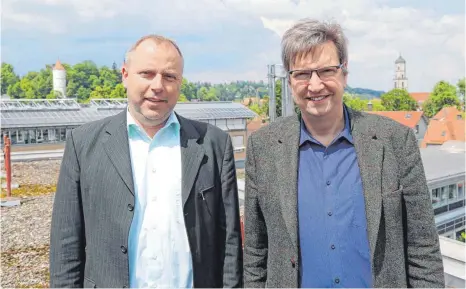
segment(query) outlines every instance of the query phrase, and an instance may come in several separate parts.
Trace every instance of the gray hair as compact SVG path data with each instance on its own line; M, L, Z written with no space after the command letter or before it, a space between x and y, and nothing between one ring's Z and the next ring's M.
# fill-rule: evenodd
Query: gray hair
M305 54L311 51L318 46L329 40L333 42L337 48L340 64L347 62L348 58L347 44L347 40L340 25L336 23L328 21L320 22L314 19L306 18L300 20L284 33L281 44L282 48L282 60L285 70L289 71L292 63L295 63L296 59L299 55ZM342 72L347 73L346 68L344 68Z

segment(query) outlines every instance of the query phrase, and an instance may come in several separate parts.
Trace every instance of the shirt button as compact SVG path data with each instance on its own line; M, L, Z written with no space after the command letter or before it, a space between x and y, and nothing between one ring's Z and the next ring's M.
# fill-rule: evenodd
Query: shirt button
M133 205L129 204L128 205L127 207L129 211L133 211L134 209Z
M335 245L332 244L331 247L331 249L335 249Z
M155 173L156 172L156 168L152 168L152 172Z
M330 211L328 213L329 216L332 216L333 213Z
M327 186L328 186L332 183L329 181L326 182Z
M125 246L121 246L121 249L122 253L126 254L127 252L127 248Z
M340 282L339 278L335 278L335 283L339 284Z

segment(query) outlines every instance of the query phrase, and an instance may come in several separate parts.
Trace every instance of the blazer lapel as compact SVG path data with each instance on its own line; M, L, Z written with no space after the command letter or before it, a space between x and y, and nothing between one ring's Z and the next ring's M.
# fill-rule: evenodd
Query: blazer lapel
M284 191L281 191L279 196L282 208L281 212L291 239L295 247L298 248L298 236L297 203L297 192L298 170L299 139L300 131L300 123L297 116L292 116L285 121L280 129L283 133L278 137L277 156L281 161L277 161L277 177L279 181L279 186L288 190Z
M125 183L131 193L134 195L134 185L129 148L129 144L126 123L126 116L127 110L117 114L113 120L109 122L106 128L107 137L104 141L105 150L110 160L120 176Z
M201 164L205 154L205 149L197 142L201 136L197 129L192 124L189 120L177 115L180 123L180 144L181 152L182 174L182 201L183 207L188 199Z
M351 128L360 169L363 186L367 224L367 229L371 255L371 260L373 260L378 235L381 216L382 202L382 170L384 149L383 145L377 138L376 131L370 123L364 120L364 116L359 112L348 109L351 120Z

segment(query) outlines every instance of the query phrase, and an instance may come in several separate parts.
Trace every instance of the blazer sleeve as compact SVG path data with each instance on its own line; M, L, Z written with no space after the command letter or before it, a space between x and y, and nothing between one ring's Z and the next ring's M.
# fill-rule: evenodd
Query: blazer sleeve
M85 247L84 226L80 185L80 169L73 138L72 131L68 133L57 186L53 207L51 224L50 247L50 254L49 258L50 266L50 288L68 288L83 287L83 280L85 257Z
M243 258L241 234L240 224L239 201L237 183L235 162L231 138L228 134L226 141L224 152L221 174L222 194L224 209L224 214L222 217L222 223L225 230L225 249L223 275L223 288L241 288L243 283Z
M253 139L251 135L248 140L245 171L246 171L245 190L245 200L244 233L245 237L244 244L244 286L247 288L256 288L265 287L267 278L268 236L265 221L261 209L258 197L258 190L256 168L256 158L254 150Z
M406 217L404 221L406 230L408 287L421 288L426 287L431 288L438 287L444 288L444 274L442 258L440 250L438 233L437 233L432 205L418 143L412 130L408 128L406 136L405 146L398 155L402 163L400 167L401 175L401 184L403 188L404 212Z

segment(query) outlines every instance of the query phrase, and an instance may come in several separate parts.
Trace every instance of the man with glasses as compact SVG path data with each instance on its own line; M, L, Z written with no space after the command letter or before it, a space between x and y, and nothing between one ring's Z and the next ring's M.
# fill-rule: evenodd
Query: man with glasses
M343 104L343 96L348 74L348 52L344 34L338 24L302 19L285 33L282 40L282 59L289 76L289 82L294 100L300 111L299 115L280 119L252 134L248 141L246 165L244 275L245 287L356 287L444 287L443 267L432 207L417 141L412 130L390 119L352 110Z

